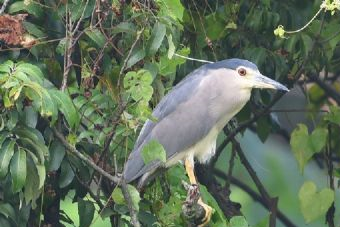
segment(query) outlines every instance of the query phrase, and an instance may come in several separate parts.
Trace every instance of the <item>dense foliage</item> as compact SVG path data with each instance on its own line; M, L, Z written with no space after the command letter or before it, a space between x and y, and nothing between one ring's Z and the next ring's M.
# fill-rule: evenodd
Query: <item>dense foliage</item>
M297 110L287 109L282 112L302 111L313 124L301 123L292 131L286 131L269 110L283 95L265 91L255 91L251 102L238 114L236 123L224 130L229 137L221 135L217 156L208 167L198 167L203 199L215 209L210 227L240 227L248 224L238 205L230 201L230 184L236 184L231 172L236 152L248 172L253 173L234 135L247 129L254 131L264 143L272 133L282 135L289 142L296 161L288 164L300 166L296 174L303 174L307 163L317 161L328 184L319 189L314 181L305 181L298 194L301 214L307 224L321 218L330 227L340 224L339 216L334 216L334 210L339 208L339 198L334 196L338 184L340 152L340 94L339 1L301 0L278 1L264 0L253 1L191 0L82 0L62 1L48 0L34 1L0 0L3 4L0 17L0 112L0 227L23 226L94 226L99 219L106 221L102 226L132 226L129 208L138 212L138 218L143 226L186 226L186 220L181 215L182 205L187 193L181 182L189 181L181 164L171 168L162 179L158 178L140 194L132 184L127 186L132 204L126 202L117 180L142 125L148 119L152 119L152 109L176 83L202 63L185 59L185 56L214 61L235 57L248 59L257 64L261 72L293 88L299 86L308 103ZM287 226L299 226L292 220L284 221L285 216L278 210L276 198L271 198L255 176L251 174L260 193L254 196L269 210L257 227L274 226L277 217ZM145 161L151 161L155 149L163 160L162 148L155 144L150 144L145 151ZM68 201L77 204L79 221L71 218L69 210L63 204ZM224 173L216 169L221 162L230 164L229 171ZM299 32L289 32L304 26ZM234 146L225 148L229 141ZM227 152L233 155L220 155Z

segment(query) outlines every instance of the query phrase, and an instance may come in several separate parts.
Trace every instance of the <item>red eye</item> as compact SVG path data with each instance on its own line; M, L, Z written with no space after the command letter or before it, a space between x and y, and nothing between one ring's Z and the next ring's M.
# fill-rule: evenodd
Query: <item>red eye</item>
M242 68L239 68L238 70L238 74L241 76L245 76L247 74L246 69Z

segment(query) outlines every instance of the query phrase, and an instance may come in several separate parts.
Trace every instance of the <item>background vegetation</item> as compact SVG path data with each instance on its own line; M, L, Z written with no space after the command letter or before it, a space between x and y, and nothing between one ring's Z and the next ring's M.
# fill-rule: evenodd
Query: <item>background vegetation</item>
M140 195L132 184L122 190L117 187L118 177L142 125L151 115L152 109L177 82L202 63L184 59L178 55L214 61L235 57L248 59L256 63L263 74L268 75L291 88L291 92L285 95L266 91L254 91L252 99L220 136L216 155L209 166L196 166L202 196L215 210L209 226L215 227L272 226L339 226L339 187L340 133L340 54L339 1L301 0L278 1L264 0L251 1L193 0L74 0L70 1L42 0L1 0L0 17L0 222L0 227L23 226L137 226L139 221L143 226L186 226L186 220L181 216L182 204L187 195L180 181L187 180L183 167L178 165L170 169L162 179L158 179ZM125 201L123 194L130 191L130 202ZM288 30L303 29L295 33Z

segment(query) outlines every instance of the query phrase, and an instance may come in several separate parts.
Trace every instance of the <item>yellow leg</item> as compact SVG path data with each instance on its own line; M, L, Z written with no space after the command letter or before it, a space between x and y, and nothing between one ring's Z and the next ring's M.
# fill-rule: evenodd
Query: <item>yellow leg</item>
M190 183L193 184L197 184L197 182L194 172L194 168L188 159L186 159L185 162L185 167L187 174L189 178Z
M205 215L203 219L202 218L202 223L197 227L203 227L209 223L212 213L212 208L208 205L203 202L202 198L200 198L197 203L203 207L205 211ZM194 172L194 168L191 163L187 158L185 161L185 168L189 178L190 183L193 184L197 184L197 181Z

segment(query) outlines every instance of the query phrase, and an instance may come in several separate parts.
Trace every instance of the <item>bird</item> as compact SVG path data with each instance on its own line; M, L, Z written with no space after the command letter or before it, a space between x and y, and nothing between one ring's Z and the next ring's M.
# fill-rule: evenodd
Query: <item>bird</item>
M200 67L189 74L161 99L152 112L153 120L147 120L143 126L137 139L135 145L126 162L124 167L123 176L124 182L129 183L138 180L138 187L141 188L146 184L148 178L150 178L161 168L168 168L180 162L184 163L185 168L191 184L198 184L194 172L194 165L195 161L206 164L215 153L217 137L224 127L245 105L250 100L252 88L267 89L272 89L287 92L288 88L280 83L261 74L256 64L244 59L233 58L211 63L205 64ZM166 153L166 161L156 160L145 164L141 155L143 148L151 141L156 141L163 146ZM205 215L201 222L200 227L205 226L210 220L212 208L208 205L200 198L198 202L205 210Z

